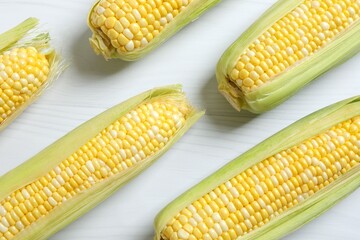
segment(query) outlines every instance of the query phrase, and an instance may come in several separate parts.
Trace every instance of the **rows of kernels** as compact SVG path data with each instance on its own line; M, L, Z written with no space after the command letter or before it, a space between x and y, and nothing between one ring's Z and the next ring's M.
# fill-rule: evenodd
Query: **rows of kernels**
M128 52L144 47L151 41L182 11L190 4L192 0L110 0L101 0L94 9L90 16L92 26L102 32L111 42L111 44L119 53Z
M360 116L335 126L329 130L298 145L266 159L219 186L181 211L170 221L162 232L163 239L189 239L193 240L198 239L208 240L213 239L234 239L262 226L278 215L314 194L321 189L325 187L352 168L360 163Z
M49 62L45 55L42 54L32 47L26 48L15 48L0 55L0 125L20 107L24 104L37 93L38 89L42 87L46 83L49 72Z
M296 64L296 63L305 59L324 47L341 33L345 31L356 21L359 21L360 11L360 1L356 0L305 0L304 2L274 24L261 35L241 54L237 63L230 75L230 79L244 92L252 91L270 81L276 76L282 73Z
M50 211L81 192L117 173L132 167L137 163L153 155L165 146L165 145L184 124L189 110L187 105L165 99L164 102L153 101L141 105L124 116L109 126L65 160L41 178L12 193L5 199L0 202L0 239L10 239L43 216L48 215Z

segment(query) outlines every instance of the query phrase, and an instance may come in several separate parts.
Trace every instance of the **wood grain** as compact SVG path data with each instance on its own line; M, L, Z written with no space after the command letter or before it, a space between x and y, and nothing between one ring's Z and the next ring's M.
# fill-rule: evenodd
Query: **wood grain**
M50 89L6 130L0 134L0 174L4 174L80 124L106 109L136 94L153 87L175 83L182 83L191 100L199 107L207 109L207 115L157 163L111 197L97 208L51 238L55 240L115 239L138 240L152 239L153 234L152 223L157 212L178 195L238 155L300 118L320 108L345 98L359 94L360 84L360 56L355 57L346 63L324 75L309 85L288 101L272 111L259 116L244 112L236 113L217 92L214 71L215 66L223 51L264 11L276 0L226 0L192 24L187 27L150 55L138 62L128 63L117 61L105 62L101 57L95 56L88 44L89 31L86 25L86 18L93 1L85 0L0 0L0 32L31 16L40 18L44 29L48 29L53 37L55 45L71 63L71 67L62 76ZM360 191L357 191L327 213L286 238L298 240L313 239L360 239L360 233L357 229L360 222Z

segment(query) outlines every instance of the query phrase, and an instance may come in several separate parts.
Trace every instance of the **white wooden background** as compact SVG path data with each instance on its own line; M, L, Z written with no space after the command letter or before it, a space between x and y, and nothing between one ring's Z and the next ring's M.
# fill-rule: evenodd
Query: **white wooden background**
M359 94L360 84L360 55L355 57L346 63L319 78L281 106L259 117L245 112L237 113L229 105L217 92L214 71L215 66L223 51L263 12L276 0L225 0L198 20L184 29L160 48L142 60L132 63L117 61L106 62L100 57L94 55L88 44L89 31L86 24L87 14L94 0L0 0L0 33L30 16L39 17L42 22L42 27L51 31L55 45L72 65L51 88L19 118L0 135L0 175L23 162L80 124L110 107L134 95L151 88L174 83L182 83L190 99L198 106L207 109L207 115L161 159L150 168L95 209L52 237L53 240L113 239L136 240L152 239L153 235L152 223L155 216L164 206L184 191L229 161L266 138L300 118L318 109L345 98ZM360 191L357 191L328 212L296 232L290 235L285 239L360 239Z

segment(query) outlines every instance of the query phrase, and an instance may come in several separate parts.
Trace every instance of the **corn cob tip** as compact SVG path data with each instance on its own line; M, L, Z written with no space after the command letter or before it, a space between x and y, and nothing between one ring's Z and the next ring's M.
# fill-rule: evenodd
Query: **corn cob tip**
M219 2L219 0L191 0L151 2L147 2L135 0L116 1L106 0L100 0L95 3L90 12L88 18L88 24L93 33L90 43L96 53L101 54L106 58L118 58L128 61L133 61L142 57L157 47L178 31L183 27L195 19L209 8Z
M113 48L110 47L109 44L105 43L104 39L99 35L95 34L94 33L90 39L89 37L89 42L91 47L94 51L96 55L101 55L103 56L105 60L110 60L116 53Z
M94 37L94 34L92 38L89 38L89 41L90 45L94 51L97 55L100 55L102 51L101 52L99 44L95 36ZM106 54L105 55L106 57Z
M114 2L107 0L100 0L95 4L90 12L88 19L89 25L93 32L93 36L91 39L91 44L96 53L100 53L106 58L113 56L123 57L126 61L135 58L136 52L140 52L147 47L147 45L157 39L165 29L167 25L173 21L178 14L187 8L187 6L194 0L165 2L161 4L144 3L135 1Z
M219 81L218 90L225 98L231 105L235 110L240 111L244 108L241 99L240 102L238 97L235 97L240 95L238 88L232 84L229 80L227 80L223 81L228 83L229 84L224 84L224 83ZM216 78L221 79L219 78L223 76L219 76Z
M38 19L30 18L14 28L0 35L0 87L1 91L0 102L0 131L6 127L37 98L50 83L59 76L66 66L61 58L50 45L50 37L49 33L34 29L38 23ZM1 39L6 39L6 41L1 41Z

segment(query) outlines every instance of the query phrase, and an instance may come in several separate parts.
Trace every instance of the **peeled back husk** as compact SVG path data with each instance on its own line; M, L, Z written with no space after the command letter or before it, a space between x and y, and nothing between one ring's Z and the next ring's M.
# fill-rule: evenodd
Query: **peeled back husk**
M204 209L204 203L209 204L209 195L214 202L214 189L220 186L228 186L233 179L241 174L255 171L253 167L256 166L260 169L260 162L266 166L263 160L268 159L273 156L284 156L283 153L309 139L314 138L327 131L338 124L353 118L359 118L360 114L360 97L358 96L337 103L316 112L300 120L279 132L243 154L220 169L180 196L164 208L157 216L155 222L156 240L169 240L163 236L166 228L173 224L178 218L180 214L186 215L191 214L197 222L199 218L205 220L203 214L208 213L208 208L205 212L199 213ZM242 235L232 236L232 239L264 239L268 240L275 239L279 239L314 219L329 209L360 186L360 176L359 151L354 159L349 159L358 162L352 168L345 172L316 192L283 211L270 217L270 219L256 228ZM225 205L235 217L240 209L233 210L234 206ZM183 236L188 236L186 232L189 228L180 228L179 232ZM259 192L260 197L268 193L263 189L264 193ZM289 153L292 157L295 163L298 159ZM229 202L233 203L234 201L226 195ZM262 210L268 211L268 209L260 205ZM236 221L229 217L233 225ZM224 232L229 226L225 227L221 226ZM359 146L359 142L355 141L354 145ZM197 210L200 204L202 210ZM241 195L233 198L240 199ZM222 187L220 192L225 193ZM186 224L183 219L181 224ZM188 222L194 227L193 222ZM292 175L297 179L298 175ZM196 217L194 211L199 214ZM173 239L184 239L174 237ZM214 205L210 205L212 210ZM221 219L228 223L226 219ZM244 224L239 219L239 223ZM279 187L283 186L280 182ZM339 142L344 145L348 144ZM352 156L351 154L344 157ZM217 196L223 201L216 193Z
M87 187L86 180L73 190L73 195L66 194L66 199L56 205L50 210L17 234L13 239L46 239L84 214L106 199L113 193L152 164L170 148L204 113L195 110L188 102L179 85L153 89L130 99L106 111L83 124L13 170L0 177L0 223L6 201L15 201L10 198L15 191L29 199L29 186L36 187L48 194L50 187L50 182L54 186L59 185L57 189L60 194L60 189L70 187L71 181L79 181L75 178L78 173L71 171L75 165L71 162L77 157L82 165L81 169L92 172L88 179L92 185ZM137 135L139 129L143 129L139 122L136 126L130 124L143 120L141 113L151 103L179 107L186 115L185 122L177 129L164 145L135 163L131 167L123 162L115 167L111 164L127 149L126 145L131 144L131 138L138 142L145 135ZM108 150L100 150L94 154L94 146L102 146L107 149L118 149L114 146L120 147L120 153L114 152L102 168L112 173L101 179L97 180L95 171L96 165L88 162L101 163L105 153L109 154ZM130 125L124 124L129 131L126 136L127 142L122 140L125 129L122 125L113 125L125 119ZM148 123L162 121L155 112ZM53 176L53 180L40 180L49 175ZM104 146L105 142L100 139L113 139ZM1 224L0 229L0 237L5 228ZM46 199L50 204L54 204L54 199ZM167 127L159 128L155 131L161 132ZM62 166L68 163L72 163L66 169ZM134 109L138 109L139 115L133 112ZM152 139L152 143L160 138L156 135L156 139ZM134 147L138 148L136 144L131 147L132 152ZM140 155L146 153L146 147L144 150ZM60 174L55 178L52 174ZM147 129L150 125L144 125ZM121 170L115 170L118 166ZM81 163L85 159L86 163ZM108 129L109 125L113 128ZM88 164L92 165L90 169Z
M66 66L60 55L50 46L50 37L49 33L40 31L36 28L39 22L39 20L35 18L30 18L15 27L1 34L0 35L0 56L3 57L11 55L15 51L19 49L27 49L31 48L46 59L48 66L48 73L45 77L47 78L40 86L36 86L37 89L28 96L27 97L27 92L32 84L35 82L30 82L29 72L33 69L33 65L37 63L35 58L32 63L27 63L28 57L24 59L26 65L21 65L18 57L15 59L9 58L14 63L10 64L4 61L4 64L0 61L1 84L6 83L8 85L1 85L1 89L4 95L0 97L2 111L0 115L1 119L0 124L0 132L5 128L42 94L45 89L59 76ZM16 98L24 98L24 102L18 104ZM13 75L9 75L7 68L11 69ZM14 65L20 65L17 70L13 69ZM33 81L36 80L37 76L33 74ZM12 90L11 93L6 94L9 89ZM27 80L25 82L30 85L24 85L24 80ZM12 81L7 81L12 77ZM42 71L41 66L40 67L39 71ZM16 97L15 99L11 99L12 97ZM25 71L26 76L23 76ZM14 87L17 83L17 88ZM17 75L15 80L15 74ZM6 77L4 80L4 74Z
M253 89L248 91L243 91L242 87L231 79L232 72L238 62L239 58L255 40L278 21L305 2L304 0L296 0L292 1L284 0L280 0L270 8L227 49L221 58L217 66L217 73L218 89L235 109L239 111L242 109L257 113L261 113L270 110L283 102L293 95L303 87L322 74L335 66L340 64L356 54L360 51L360 18L354 18L347 28L339 32L334 38L319 49L288 67L280 73L275 75L272 79ZM289 28L293 27L294 31L304 32L302 30L286 23ZM312 1L311 4L317 4L324 1ZM297 13L293 13L294 16L299 17ZM292 48L297 49L296 43ZM299 19L305 23L307 20ZM297 38L299 34L295 33ZM327 23L324 23L325 28ZM310 30L315 27L314 25Z
M95 3L90 12L88 18L88 25L93 33L92 37L90 39L90 44L96 53L104 56L106 60L118 58L127 61L132 61L137 60L143 57L159 46L176 33L188 24L195 20L207 10L217 4L221 0L195 0L183 1L183 5L186 1L187 6L180 12L175 17L167 18L169 16L161 16L161 19L157 19L156 14L152 12L147 12L145 17L144 15L140 16L139 12L136 8L132 8L128 0L124 1L122 6L117 6L115 11L113 9L111 15L114 14L116 18L116 24L120 24L121 13L118 17L117 13L126 9L126 13L131 15L131 18L135 19L133 23L137 24L149 17L149 13L153 18L155 15L155 20L158 23L164 19L169 21L159 33L150 40L145 40L147 45L142 45L137 48L132 47L132 49L128 51L126 49L120 50L118 46L113 45L108 35L104 31L114 30L110 24L110 28L105 27L105 21L103 24L102 28L96 27L92 23L92 15L94 11L99 12L103 12L104 10L103 5L99 6L101 10L98 10L99 5L108 1L106 0L100 0ZM169 1L165 1L160 4L166 3L170 5ZM121 35L125 31L116 33ZM140 6L145 3L136 3ZM124 27L125 30L130 30L126 27ZM140 23L140 28L144 27ZM144 40L147 35L144 34ZM146 3L150 6L151 3Z

